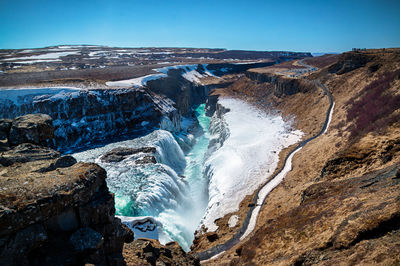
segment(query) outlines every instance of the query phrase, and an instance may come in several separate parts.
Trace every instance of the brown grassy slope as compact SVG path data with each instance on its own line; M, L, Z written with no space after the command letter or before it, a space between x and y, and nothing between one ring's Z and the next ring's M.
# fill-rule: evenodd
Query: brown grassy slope
M339 54L328 54L317 57L313 57L305 59L304 58L304 63L311 65L318 68L323 68L335 63L338 59L339 58Z
M259 265L316 264L331 265L335 263L345 264L374 264L378 263L389 264L399 262L400 216L399 168L400 160L400 126L398 122L389 120L376 131L361 133L355 141L351 137L350 129L355 120L347 118L348 111L354 106L348 102L352 99L357 102L367 86L387 73L400 69L400 54L398 50L384 51L365 51L366 62L359 60L364 54L342 54L339 64L335 66L341 75L328 72L333 70L324 69L309 78L319 78L328 86L334 97L336 103L330 127L326 134L306 145L293 159L293 169L276 189L270 193L260 214L255 232L244 242L238 245L210 264L228 264L247 265L255 264ZM399 92L399 80L394 79L384 94L395 97ZM400 111L394 107L392 114L396 115ZM304 100L299 94L298 101ZM358 59L353 63L352 58Z

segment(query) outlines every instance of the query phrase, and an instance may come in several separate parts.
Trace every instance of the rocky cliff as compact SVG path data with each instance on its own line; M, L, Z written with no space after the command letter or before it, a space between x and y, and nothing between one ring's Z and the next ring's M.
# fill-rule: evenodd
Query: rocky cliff
M1 132L9 136L10 146L0 154L0 261L2 265L81 265L88 263L99 265L124 265L122 250L124 242L129 242L133 240L133 233L114 216L115 212L113 195L109 191L105 182L106 172L96 164L80 163L70 156L61 156L59 152L38 145L51 138L53 129L50 118L46 115L39 114L20 117L5 123L10 123L9 131Z
M175 102L178 110L180 110L182 114L188 114L191 110L190 108L194 105L204 102L208 94L208 89L204 86L190 81L182 77L183 69L170 69L168 72L168 76L164 78L148 81L147 84L148 89L158 94L164 95Z
M53 146L61 150L75 149L82 148L90 144L124 135L133 135L137 132L144 131L155 127L165 129L173 132L180 130L180 114L172 101L164 97L142 89L94 90L48 90L39 94L33 89L28 91L15 89L14 94L7 98L0 99L0 116L4 118L12 118L31 113L41 113L49 115L53 118L54 130L54 136Z
M308 80L288 78L283 76L272 73L263 73L257 72L257 68L253 70L247 71L245 73L246 77L258 83L268 83L273 85L273 94L277 97L287 96L295 94L300 92L302 93L306 93L316 88L314 84Z

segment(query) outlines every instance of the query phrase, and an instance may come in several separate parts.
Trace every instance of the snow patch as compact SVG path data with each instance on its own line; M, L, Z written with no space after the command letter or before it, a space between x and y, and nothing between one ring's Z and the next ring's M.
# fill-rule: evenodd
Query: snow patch
M15 104L19 105L29 100L35 100L39 97L44 95L48 96L55 97L54 99L58 97L62 97L66 95L66 93L76 92L82 89L71 87L66 88L54 87L51 88L31 88L9 89L2 89L0 95L0 102L5 101L11 101Z
M228 127L229 134L223 143L215 143L218 149L210 155L205 163L205 174L209 181L209 201L206 213L202 222L210 231L216 231L218 228L213 221L229 213L237 211L240 203L246 195L252 194L273 172L277 166L279 158L279 153L282 149L298 142L304 134L300 131L291 129L280 116L274 116L266 114L243 101L235 99L223 98L217 102L229 111L223 115L226 127ZM214 139L225 139L219 137L221 130L217 130L212 137ZM221 119L214 115L212 119Z
M236 215L232 215L229 219L228 221L228 225L230 228L235 227L239 219L240 218Z
M58 59L61 57L63 57L69 55L73 55L80 54L80 52L78 51L70 51L68 52L62 52L48 53L37 55L28 56L24 57L18 57L12 58L2 59L2 61L10 61L27 60L31 61L33 60L52 59Z
M153 217L149 216L132 217L126 216L115 216L121 219L121 222L128 226L134 233L134 239L142 238L157 239L162 243L167 243L173 240L165 234L162 228L163 228L163 224Z
M179 69L183 70L182 77L191 82L200 84L200 78L211 76L215 76L212 71L207 69L207 64L198 65L200 64L196 64L192 65L182 65L168 66L160 68L152 69L161 74L152 74L141 77L131 79L115 81L110 81L106 82L106 85L112 87L126 87L132 86L136 88L146 86L148 81L163 78L168 76L168 71L172 69ZM200 65L203 69L201 74L198 69ZM226 68L220 71L228 71Z
M147 82L151 80L155 80L160 78L167 77L167 75L165 74L151 74L146 76L130 79L126 80L114 81L110 81L106 82L106 85L112 87L127 87L131 86L136 87L141 87L146 86Z

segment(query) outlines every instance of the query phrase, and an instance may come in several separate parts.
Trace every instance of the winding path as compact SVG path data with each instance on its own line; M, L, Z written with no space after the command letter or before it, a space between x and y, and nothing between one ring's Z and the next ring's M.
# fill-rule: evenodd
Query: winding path
M210 259L214 259L244 239L254 230L259 212L269 193L281 182L285 176L292 168L292 157L309 142L326 133L330 123L334 107L334 102L333 97L325 85L324 85L318 80L313 82L323 90L328 97L330 102L328 110L327 109L324 125L318 134L303 141L298 144L297 147L286 156L283 167L274 175L270 179L265 185L258 189L253 201L254 205L248 212L242 226L231 239L222 244L213 247L207 250L194 254L199 257L200 261L205 261Z

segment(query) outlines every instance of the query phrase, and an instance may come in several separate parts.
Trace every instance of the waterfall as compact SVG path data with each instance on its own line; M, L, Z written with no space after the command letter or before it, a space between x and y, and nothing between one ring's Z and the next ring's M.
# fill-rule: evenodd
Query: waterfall
M107 170L107 184L111 192L115 193L116 210L121 219L139 236L159 239L162 244L172 240L179 242L184 250L189 251L194 237L194 232L198 226L206 208L208 198L207 181L203 176L204 155L208 146L208 136L207 131L210 119L205 117L204 104L197 107L196 112L200 126L203 132L197 139L191 150L185 155L177 142L170 132L163 130L157 130L144 137L126 141L117 142L101 147L73 154L76 159L82 161L95 162ZM156 159L156 163L139 164L135 163L146 154L139 153L128 155L120 161L106 162L102 159L103 155L118 147L131 148L154 147L156 151L152 154Z

